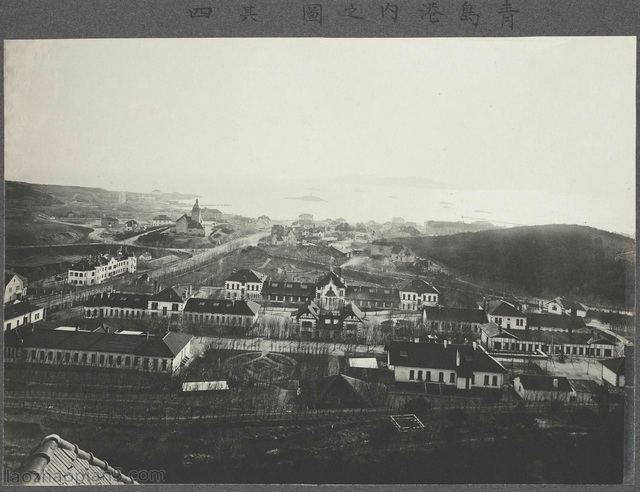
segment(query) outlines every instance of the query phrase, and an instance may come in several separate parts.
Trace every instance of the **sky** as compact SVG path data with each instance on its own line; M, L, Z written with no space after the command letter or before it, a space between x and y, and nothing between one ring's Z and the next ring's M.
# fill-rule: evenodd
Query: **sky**
M224 211L286 219L308 211L320 218L341 216L350 220L389 220L396 215L412 221L484 219L518 224L577 223L630 234L635 232L635 37L575 37L567 38L480 38L319 39L309 38L54 40L5 40L5 180L101 187L119 191L149 192L154 189L202 195L203 201L228 207Z

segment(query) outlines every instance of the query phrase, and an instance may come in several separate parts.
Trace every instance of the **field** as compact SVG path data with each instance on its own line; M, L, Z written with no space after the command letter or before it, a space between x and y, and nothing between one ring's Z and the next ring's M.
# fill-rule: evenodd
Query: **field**
M40 221L7 219L5 223L6 231L5 229L6 245L9 247L13 246L32 245L50 245L69 244L85 242L90 242L87 237L92 230L92 228L80 226L62 224L45 221Z

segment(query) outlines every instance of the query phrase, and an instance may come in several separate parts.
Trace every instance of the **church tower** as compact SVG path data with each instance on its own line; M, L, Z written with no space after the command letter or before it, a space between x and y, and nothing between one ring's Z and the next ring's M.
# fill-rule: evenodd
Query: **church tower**
M198 203L198 199L196 199L196 201L192 209L192 212L191 219L199 223L202 223L201 210Z

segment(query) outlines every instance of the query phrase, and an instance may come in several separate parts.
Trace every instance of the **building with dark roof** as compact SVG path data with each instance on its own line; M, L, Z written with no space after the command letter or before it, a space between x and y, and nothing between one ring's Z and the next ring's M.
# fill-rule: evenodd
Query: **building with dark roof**
M239 326L250 327L257 321L260 305L253 301L249 300L232 300L189 298L186 303L183 312L183 319L187 321L201 323L206 323L229 326Z
M397 244L392 247L390 256L392 261L395 261L405 263L413 263L417 258L415 254L411 249L406 246Z
M625 385L625 357L608 359L599 361L602 367L602 372L601 376L604 383L614 387L615 388L623 388Z
M424 343L393 341L386 346L388 368L393 371L395 382L400 383L408 383L445 386L458 390L471 390L476 388L500 390L506 382L505 376L508 372L501 364L487 353L479 344L467 345L457 345L446 343Z
M151 225L155 227L158 226L172 225L174 222L172 218L166 215L159 215L154 217L151 220Z
M345 293L345 302L350 302L363 309L389 309L398 308L400 303L400 295L398 289L390 288L355 285L347 285Z
M25 325L39 322L45 320L45 308L33 304L27 300L23 300L19 301L14 301L4 304L3 327L3 331L10 330Z
M314 301L310 301L307 305L303 306L291 315L296 323L297 335L305 339L342 340L354 340L364 337L366 316L355 304L350 303L337 309L329 310L320 308Z
M488 312L489 321L493 322L499 326L503 326L507 329L515 328L516 329L524 329L527 325L527 316L512 304L502 300L499 305Z
M85 318L100 318L104 317L129 318L142 318L149 315L147 311L149 303L150 295L146 294L124 293L114 292L106 293L107 292L97 295L84 303L84 314Z
M314 380L309 385L302 388L302 396L310 408L329 409L370 408L384 404L388 390L384 385L376 383L370 383L343 374L339 374Z
M267 280L263 283L262 290L262 299L269 302L282 303L299 304L308 302L316 298L316 285L312 282L301 282L283 281Z
M13 473L9 471L7 484L27 486L61 486L126 485L138 483L118 469L111 466L105 461L97 458L92 454L65 440L53 434L45 437L40 444L33 449L15 473L16 481L12 477Z
M346 283L340 275L331 270L316 280L316 303L322 307L328 309L332 309L337 308L344 304L346 291Z
M435 306L422 306L422 320L424 325L432 332L446 333L446 332L470 330L474 333L480 333L480 325L487 323L488 319L486 314L483 310L475 309Z
M230 274L225 280L225 297L228 299L245 299L260 300L262 295L262 287L267 277L265 274L251 269L241 269Z
M19 300L27 296L27 286L28 282L26 278L14 272L9 271L5 271L4 294L4 302L5 304L12 301Z
M176 234L194 236L204 236L205 234L204 228L202 224L202 212L199 206L198 200L197 198L192 208L191 216L184 214L176 220L175 229Z
M517 394L525 401L547 401L556 400L568 402L576 397L575 391L566 377L543 375L519 375L514 377L513 382L513 386Z
M439 291L434 287L423 280L418 278L415 278L399 288L400 296L400 308L403 310L418 310L422 308L422 306L437 306L439 299Z
M548 331L571 332L585 328L586 326L583 318L579 316L563 314L535 313L529 313L527 316L527 327L530 329L534 329Z
M192 335L174 332L170 332L162 336L151 335L147 332L140 334L114 333L36 329L31 325L5 333L5 360L33 363L86 366L130 369L155 372L174 373L190 358Z
M189 296L190 290L190 286L183 287L185 288L187 293L183 295L176 290L183 290L179 287L168 287L149 297L147 310L150 316L168 317L176 320L180 318L185 302L185 295Z

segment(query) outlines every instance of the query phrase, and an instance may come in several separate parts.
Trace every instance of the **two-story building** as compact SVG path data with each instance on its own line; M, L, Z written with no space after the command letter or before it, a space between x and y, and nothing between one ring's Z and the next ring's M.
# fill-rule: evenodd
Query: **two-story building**
M474 333L480 334L480 326L488 322L487 315L483 310L477 309L435 306L422 306L422 320L424 325L433 333L459 332L468 330Z
M392 288L367 286L361 285L347 285L345 293L345 302L350 302L362 309L366 309L370 310L377 309L391 309L398 308L400 301L400 295L398 289Z
M316 281L316 303L321 307L327 309L333 309L341 307L344 303L346 294L346 284L343 278L331 270Z
M489 311L488 314L489 321L507 329L525 329L527 325L527 316L512 304L505 301L502 301L494 308Z
M97 295L85 302L83 309L85 318L101 318L105 317L122 318L142 318L148 316L148 308L150 295L142 294L134 294L114 292L106 293L107 292Z
M424 306L437 306L439 299L439 292L437 289L421 279L416 278L404 284L399 290L400 296L400 308L403 310L420 310Z
M169 226L173 224L174 222L172 218L166 215L162 214L157 216L156 216L151 219L151 224L153 227L162 226Z
M168 317L173 320L177 320L181 319L184 306L186 299L181 295L172 287L168 287L152 295L148 299L147 311L151 317L159 316L162 317Z
M260 272L250 269L241 269L230 274L225 280L225 298L230 299L246 299L259 300L262 296L262 288L267 276Z
M5 278L4 301L5 304L11 301L20 300L27 295L27 286L28 282L26 278L16 273L9 271L5 271Z
M316 295L316 285L312 282L300 282L273 280L266 280L263 284L261 293L264 301L276 303L301 304L309 301L315 299Z
M584 329L586 325L582 317L575 315L560 314L538 313L527 313L527 328L532 329L546 331L568 332L569 333L579 330Z

